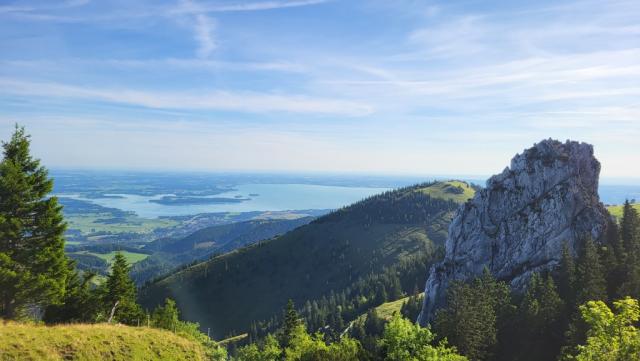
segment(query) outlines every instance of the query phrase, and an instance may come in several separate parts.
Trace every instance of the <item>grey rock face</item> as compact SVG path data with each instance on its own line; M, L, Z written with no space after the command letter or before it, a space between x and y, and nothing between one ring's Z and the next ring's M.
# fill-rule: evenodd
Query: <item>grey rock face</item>
M436 309L443 305L447 287L453 280L465 280L480 275L486 266L496 278L509 282L513 289L522 291L533 273L552 269L558 266L564 242L575 252L583 239L590 237L597 241L605 234L609 214L600 202L597 190L600 164L593 154L593 147L589 144L570 141L563 143L549 139L541 142L512 158L510 167L488 179L486 188L476 193L475 197L459 208L449 228L444 261L432 267L425 289L425 301L418 321L423 325L431 321Z

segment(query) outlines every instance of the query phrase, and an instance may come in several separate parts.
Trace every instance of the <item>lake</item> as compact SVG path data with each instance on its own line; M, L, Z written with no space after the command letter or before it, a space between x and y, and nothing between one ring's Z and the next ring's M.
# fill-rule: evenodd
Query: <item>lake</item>
M150 202L172 194L160 194L152 196L125 194L116 194L121 198L101 198L89 199L69 194L57 194L62 196L85 200L107 207L117 208L126 211L135 211L140 217L153 218L164 216L172 216L189 215L201 213L226 212L275 211L313 209L336 209L350 204L375 194L389 190L389 188L367 187L351 187L305 184L244 184L235 186L235 190L217 194L211 197L222 198L229 198L242 197L251 199L238 203L229 203L186 205L166 205Z

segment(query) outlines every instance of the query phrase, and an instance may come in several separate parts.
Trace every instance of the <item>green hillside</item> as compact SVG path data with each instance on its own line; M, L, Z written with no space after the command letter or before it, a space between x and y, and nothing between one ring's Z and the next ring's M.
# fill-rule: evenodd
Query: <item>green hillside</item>
M81 361L118 360L124 361L137 360L165 360L169 361L186 360L209 360L204 348L200 344L167 331L152 328L102 324L84 325L38 326L10 322L0 325L0 360L5 361L14 360L18 361L75 360Z
M304 217L292 219L263 219L212 226L197 231L192 234L182 238L165 238L154 241L144 246L144 251L152 252L152 255L139 261L134 259L131 274L136 283L140 284L169 272L182 265L204 260L214 254L220 254L282 234L310 222L315 217Z
M451 200L458 202L463 202L472 197L475 193L475 189L465 182L452 180L453 181L441 182L429 187L422 189L424 193L436 198Z
M617 219L621 219L623 212L623 205L614 205L606 207L608 208L609 213ZM633 206L639 213L640 211L640 203L634 203Z
M167 297L175 298L185 319L199 322L203 328L211 328L214 336L218 338L247 331L252 321L264 320L278 314L290 297L299 305L310 299L317 299L333 291L340 291L362 277L382 272L384 268L417 254L433 254L446 238L447 228L453 214L464 197L451 198L445 190L451 187L458 187L461 183L445 182L413 186L375 196L329 214L277 238L235 251L191 267L159 281L141 290L140 300L145 307L152 308ZM463 192L469 195L473 194L473 189L465 185Z

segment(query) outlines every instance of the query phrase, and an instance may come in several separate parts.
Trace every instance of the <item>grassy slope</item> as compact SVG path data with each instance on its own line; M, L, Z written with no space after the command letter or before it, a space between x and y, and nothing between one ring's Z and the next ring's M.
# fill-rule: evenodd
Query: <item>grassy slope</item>
M424 193L436 198L451 200L461 203L472 197L475 193L474 189L466 182L451 180L453 181L442 182L422 190Z
M421 192L428 195L429 189L422 187L394 192L395 201L388 203L364 201L360 208L358 217L353 217L353 212L348 208L324 217L275 239L235 251L181 271L142 290L141 302L150 309L167 297L175 298L186 319L200 322L202 327L211 329L216 339L246 331L252 321L266 319L278 313L290 298L299 304L309 299L319 298L332 290L339 290L351 284L360 277L381 271L383 267L420 252L432 252L437 244L442 244L446 237L447 227L454 212L450 209L431 216L419 223L367 222L361 218L363 212L390 217L399 213L395 207L399 199L406 198L407 194L401 192ZM435 184L442 190L443 184ZM440 189L434 194L442 194Z
M85 360L89 361L110 360L206 360L205 351L201 345L167 331L141 327L132 327L104 324L90 325L37 326L14 323L0 324L0 360L4 361L15 360Z
M406 297L395 301L387 302L375 308L379 316L384 319L387 320L391 319L392 316L397 313L400 313L403 303L408 300L409 297Z
M611 215L618 219L622 218L623 210L623 205L614 205L616 206L611 206L607 207L607 208ZM639 213L640 211L640 203L634 203L633 206Z

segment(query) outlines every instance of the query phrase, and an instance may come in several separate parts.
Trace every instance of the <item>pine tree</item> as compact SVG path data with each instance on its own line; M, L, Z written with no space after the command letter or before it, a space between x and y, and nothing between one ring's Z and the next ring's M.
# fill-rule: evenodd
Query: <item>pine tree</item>
M136 302L136 287L129 274L129 268L125 256L120 252L116 252L111 268L111 272L106 281L103 300L109 319L113 318L119 322L132 325L136 324L145 317L140 307Z
M558 294L554 281L550 276L543 278L538 274L534 274L531 279L519 308L520 327L518 327L518 346L519 355L518 360L553 360L558 353L563 341L561 318L563 310L563 302Z
M483 275L468 283L455 282L449 286L447 293L447 307L436 312L435 327L438 335L447 338L451 344L456 346L461 353L473 360L488 360L492 359L497 350L499 329L505 329L504 324L511 317L510 288L503 282L497 282L486 268Z
M621 284L617 295L623 297L629 296L637 298L640 297L640 218L635 208L626 200L623 209L623 214L620 225L620 235L624 249L624 259L621 267L624 280Z
M565 242L562 249L562 254L558 274L558 292L560 296L565 303L566 306L573 305L575 298L575 284L576 270L574 258L570 251L567 243Z
M623 207L623 215L620 224L620 229L621 237L625 250L629 256L635 256L640 250L640 219L637 211L630 202L626 200Z
M48 323L94 322L99 311L99 296L95 289L92 289L90 282L96 275L91 272L84 272L82 275L75 267L75 262L70 259L68 263L69 273L65 288L65 294L60 304L49 305L45 310L43 320Z
M280 337L280 343L283 349L287 347L291 341L293 333L296 328L297 327L302 324L300 316L296 310L293 300L289 299L286 308L284 312L283 323L282 329Z
M595 300L607 301L606 283L604 271L596 245L592 239L587 238L584 244L581 256L578 260L576 271L576 287L577 291L576 300L576 304L582 304L588 301Z
M10 141L3 144L3 158L0 164L0 317L11 319L23 316L29 307L42 307L59 302L64 295L66 280L68 273L67 261L64 251L64 240L63 235L66 226L63 220L62 207L58 205L57 198L47 196L52 190L53 182L48 176L47 170L35 159L30 155L30 140L24 129L17 126Z
M384 328L384 321L378 314L375 308L373 308L368 310L366 316L364 324L365 332L366 330L367 335L374 336L379 336L383 334Z
M152 315L152 322L154 327L170 330L174 330L177 326L179 322L179 312L176 306L176 302L169 298L166 298L164 306L157 306Z

